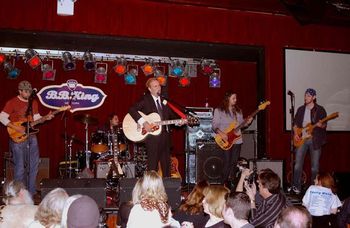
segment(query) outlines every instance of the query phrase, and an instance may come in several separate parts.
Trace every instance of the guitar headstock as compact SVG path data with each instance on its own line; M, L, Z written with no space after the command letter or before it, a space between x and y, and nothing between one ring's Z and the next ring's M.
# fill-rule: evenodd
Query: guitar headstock
M71 106L70 105L66 105L61 107L57 110L61 111L65 111L71 109Z
M187 118L187 124L192 127L192 126L196 126L200 125L200 122L198 118L190 115L188 115Z
M266 109L267 106L270 105L270 101L264 101L266 102L262 102L258 107L259 110L263 110Z

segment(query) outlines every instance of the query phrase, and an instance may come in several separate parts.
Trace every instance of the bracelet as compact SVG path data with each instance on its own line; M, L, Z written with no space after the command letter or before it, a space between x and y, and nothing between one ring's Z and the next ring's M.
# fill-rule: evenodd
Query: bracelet
M254 203L255 205L255 200L250 200L250 203Z

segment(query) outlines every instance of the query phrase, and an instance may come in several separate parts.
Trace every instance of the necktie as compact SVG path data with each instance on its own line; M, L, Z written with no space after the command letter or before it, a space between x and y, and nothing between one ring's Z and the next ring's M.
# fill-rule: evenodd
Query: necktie
M162 106L160 104L159 99L157 99L156 102L158 112L161 118L162 119L163 119Z

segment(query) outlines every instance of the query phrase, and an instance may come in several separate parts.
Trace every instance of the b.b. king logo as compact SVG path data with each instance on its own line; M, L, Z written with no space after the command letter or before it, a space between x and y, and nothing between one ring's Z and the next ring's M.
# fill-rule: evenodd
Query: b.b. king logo
M97 108L101 106L104 102L107 96L102 90L96 87L90 86L85 86L78 83L75 79L71 79L66 82L60 85L52 85L44 87L37 93L37 95L41 103L45 106L52 109L56 109L66 105L70 105L71 107L70 111L73 112L83 110L89 110Z

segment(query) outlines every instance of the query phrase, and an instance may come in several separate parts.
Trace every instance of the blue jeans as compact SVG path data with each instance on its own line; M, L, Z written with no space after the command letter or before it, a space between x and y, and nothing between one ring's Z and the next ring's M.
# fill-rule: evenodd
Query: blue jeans
M27 186L28 190L32 195L36 193L36 177L38 172L39 156L39 152L37 138L35 135L31 135L26 141L19 143L14 142L10 139L10 148L13 155L14 167L14 179L22 182Z
M301 180L303 169L304 161L306 153L309 149L310 153L311 167L311 184L314 181L319 170L319 161L321 154L321 148L316 150L312 150L312 139L307 139L303 145L296 149L295 154L294 176L293 181L293 185L299 189L300 191L301 189L301 184L302 186Z

